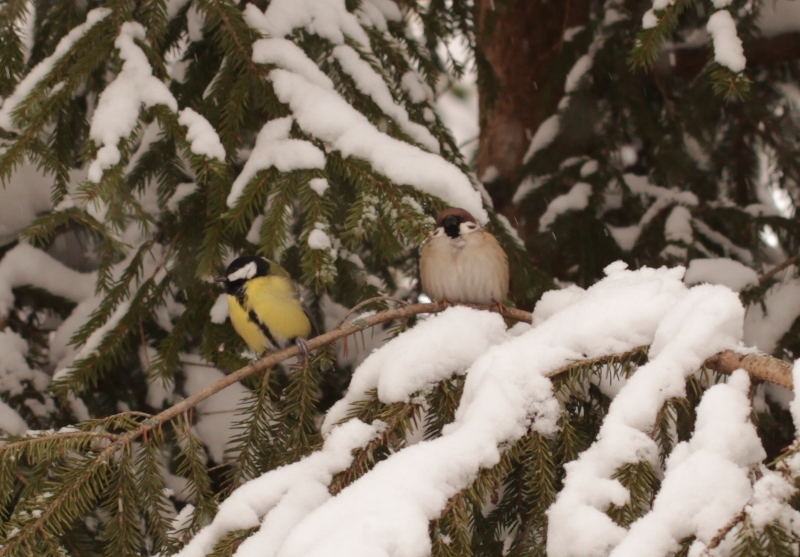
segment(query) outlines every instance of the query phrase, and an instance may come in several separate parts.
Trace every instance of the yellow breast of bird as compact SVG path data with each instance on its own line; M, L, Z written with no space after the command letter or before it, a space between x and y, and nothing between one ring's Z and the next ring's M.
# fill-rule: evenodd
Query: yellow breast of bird
M312 329L311 323L304 310L302 303L296 296L292 282L282 277L268 276L251 279L246 286L242 304L235 296L228 296L229 313L235 330L243 338L250 348L259 353L269 349L277 349L286 347L292 339L297 337L308 338Z

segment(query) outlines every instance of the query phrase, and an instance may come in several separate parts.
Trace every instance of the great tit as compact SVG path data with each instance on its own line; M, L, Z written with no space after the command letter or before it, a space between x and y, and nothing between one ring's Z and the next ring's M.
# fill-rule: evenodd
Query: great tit
M228 297L229 314L233 327L251 349L259 355L269 350L284 349L292 343L298 344L307 358L308 352L306 341L315 331L314 323L296 285L283 267L265 258L256 256L242 256L231 262L224 274L214 280L224 284Z
M420 264L420 275L423 291L433 300L457 303L494 304L500 306L507 296L509 287L509 267L507 255L492 234L482 229L473 216L464 209L452 208L441 212L437 217L435 231L421 249Z

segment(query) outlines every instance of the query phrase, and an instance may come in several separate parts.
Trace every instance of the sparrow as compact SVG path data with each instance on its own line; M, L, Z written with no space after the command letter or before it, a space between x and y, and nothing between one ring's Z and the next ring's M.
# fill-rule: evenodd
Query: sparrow
M314 324L297 286L283 267L265 258L257 256L242 256L231 262L224 274L214 280L225 286L231 323L236 331L253 351L260 355L267 351L284 349L293 343L299 345L307 359L308 349L306 341L315 331Z
M507 255L493 235L482 229L470 213L460 207L442 211L437 217L435 231L422 247L420 259L420 275L423 291L433 300L455 303L494 304L501 306L507 296L509 287L509 268Z

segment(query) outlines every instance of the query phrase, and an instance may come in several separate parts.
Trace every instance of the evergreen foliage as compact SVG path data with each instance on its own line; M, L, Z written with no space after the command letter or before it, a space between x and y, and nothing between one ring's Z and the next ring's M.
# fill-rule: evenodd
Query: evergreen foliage
M489 65L475 44L475 6L467 0L263 0L250 4L216 0L95 0L81 3L8 0L0 5L0 181L0 199L38 200L37 216L17 226L0 224L0 421L0 556L172 555L209 532L204 555L235 555L260 533L256 523L215 523L226 501L244 498L252 484L287 475L281 501L341 495L394 457L449 435L469 394L467 370L453 363L439 379L404 400L388 402L372 387L348 407L338 431L350 426L347 441L323 433L323 414L342 397L354 370L370 350L425 323L410 303L418 302L417 249L431 231L434 215L447 205L473 205L510 255L513 302L527 310L557 283L590 287L616 259L635 268L684 265L701 258L730 257L759 277L740 293L755 327L771 320L769 311L793 292L800 233L793 212L798 196L798 64L752 65L738 73L711 60L690 78L664 69L665 45L707 25L709 4L679 0L653 12L654 26L643 29L640 17L652 6L632 0L593 3L590 24L566 44L564 55L576 61L558 110L536 133L515 200L522 218L519 236L482 196L448 128L433 108L439 80L460 77L467 67L448 50L454 37L465 40L475 65ZM427 525L433 557L476 555L547 556L549 512L564 489L571 467L597 440L617 393L651 359L648 346L633 347L587 355L548 372L558 422L548 431L531 408L526 427L470 478L447 478L454 491ZM302 286L323 333L347 322L357 334L343 350L321 342L305 365L247 367L246 346L219 314L225 299L212 280L235 254L256 253L281 262ZM800 530L784 517L800 509L800 498L773 486L798 486L800 446L777 387L753 387L753 417L768 458L747 470L752 486L764 486L704 550L740 557L798 554ZM700 364L685 381L685 395L666 399L646 435L658 449L614 468L607 479L629 495L604 507L605 516L626 531L656 508L677 444L692 441L707 389L726 379ZM757 3L734 0L729 8L745 45L757 40ZM773 355L794 359L800 349L796 314L773 342ZM751 511L765 492L779 510L768 521ZM235 372L218 405L202 391ZM369 322L367 316L393 308L401 319ZM692 536L664 554L692 555ZM274 535L296 518L283 512ZM532 317L508 311L507 324ZM308 470L310 462L325 463L325 474ZM34 168L38 182L19 185Z

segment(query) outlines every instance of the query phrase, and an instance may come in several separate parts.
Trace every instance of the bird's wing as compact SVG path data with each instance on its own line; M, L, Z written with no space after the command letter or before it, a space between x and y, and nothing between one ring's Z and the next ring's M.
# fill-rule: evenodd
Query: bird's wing
M311 338L320 334L320 330L315 319L298 286L289 273L280 265L271 261L270 264L271 274L289 279L292 284L292 288L293 296L301 302L304 312L311 323L312 331Z
M279 264L271 260L268 260L270 265L270 269L269 273L277 276L286 278L291 279L291 275Z
M300 299L302 303L303 309L311 324L312 332L309 338L312 338L320 334L320 330L318 326L315 318L311 311L309 306L301 296Z

